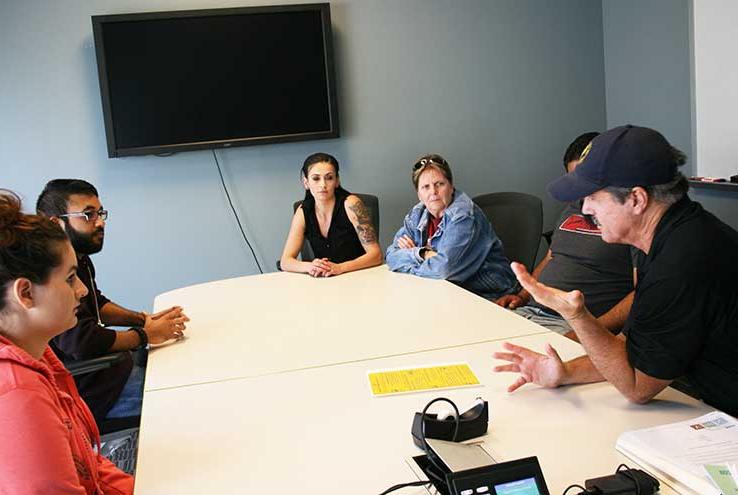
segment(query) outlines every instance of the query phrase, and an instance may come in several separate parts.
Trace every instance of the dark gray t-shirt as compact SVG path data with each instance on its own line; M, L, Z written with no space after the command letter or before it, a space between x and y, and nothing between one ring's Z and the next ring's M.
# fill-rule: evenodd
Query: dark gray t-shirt
M599 228L583 215L578 204L569 204L564 210L554 230L551 244L552 258L540 274L539 281L547 285L566 291L578 289L584 293L586 306L596 318L607 312L633 289L633 265L630 246L604 243ZM530 306L546 308L531 299Z

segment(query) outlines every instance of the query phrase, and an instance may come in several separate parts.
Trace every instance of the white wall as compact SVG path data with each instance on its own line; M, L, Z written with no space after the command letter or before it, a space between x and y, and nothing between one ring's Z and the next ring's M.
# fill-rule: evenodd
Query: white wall
M692 3L693 19L695 124L696 175L727 178L738 173L738 56L738 3L734 0L697 0Z

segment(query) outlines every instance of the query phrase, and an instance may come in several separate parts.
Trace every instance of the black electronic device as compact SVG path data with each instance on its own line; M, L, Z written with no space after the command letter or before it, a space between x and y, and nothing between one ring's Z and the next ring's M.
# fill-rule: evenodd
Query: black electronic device
M336 88L329 3L311 4L249 7L92 16L92 23L109 157L114 157L314 139L339 137Z
M413 441L417 447L425 450L422 427L425 422L425 438L429 438L460 442L487 434L489 417L488 402L479 399L474 406L459 415L458 422L454 416L439 420L437 414L429 413L415 413L411 430ZM453 436L458 424L458 432Z
M642 470L629 468L623 469L619 468L615 474L591 479L585 481L585 487L589 493L594 493L604 495L650 495L659 490L660 484L658 480Z
M550 495L541 469L536 456L492 465L459 472L446 474L446 481L449 495Z

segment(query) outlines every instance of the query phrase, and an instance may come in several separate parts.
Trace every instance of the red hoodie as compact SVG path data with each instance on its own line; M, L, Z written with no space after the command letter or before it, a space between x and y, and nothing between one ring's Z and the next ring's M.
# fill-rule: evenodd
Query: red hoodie
M68 494L81 495L130 495L133 491L133 478L120 470L107 459L98 454L100 441L97 427L90 411L79 395L72 377L47 345L41 360L37 360L5 338L0 335L0 495Z

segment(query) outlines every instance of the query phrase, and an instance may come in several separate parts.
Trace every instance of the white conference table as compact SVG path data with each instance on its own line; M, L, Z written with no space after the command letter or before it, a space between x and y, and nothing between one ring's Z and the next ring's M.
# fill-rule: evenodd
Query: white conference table
M673 389L666 389L651 404L631 405L610 384L602 383L547 390L530 384L509 395L505 388L515 379L513 374L493 373L491 353L502 348L502 341L497 341L250 378L146 392L143 410L136 484L136 494L259 494L263 493L346 494L378 494L391 485L417 479L404 460L421 452L411 443L410 428L413 412L420 411L431 398L447 396L465 409L479 395L490 403L489 433L485 438L486 448L500 461L535 455L539 458L551 494L559 495L567 485L613 472L621 461L634 465L615 450L615 441L620 432L700 416L711 409ZM467 361L480 380L481 387L371 398L366 371L388 368L431 365ZM540 351L550 341L565 359L581 354L581 346L552 333L510 338L514 342ZM398 494L427 494L423 488L406 488ZM662 482L662 493L675 493Z
M174 305L182 305L190 319L184 340L152 350L148 365L145 387L147 391L304 369L489 341L544 332L541 327L523 319L451 283L390 272L385 265L336 277L315 279L306 275L282 272L236 278L187 287L162 294L155 299L155 312Z

